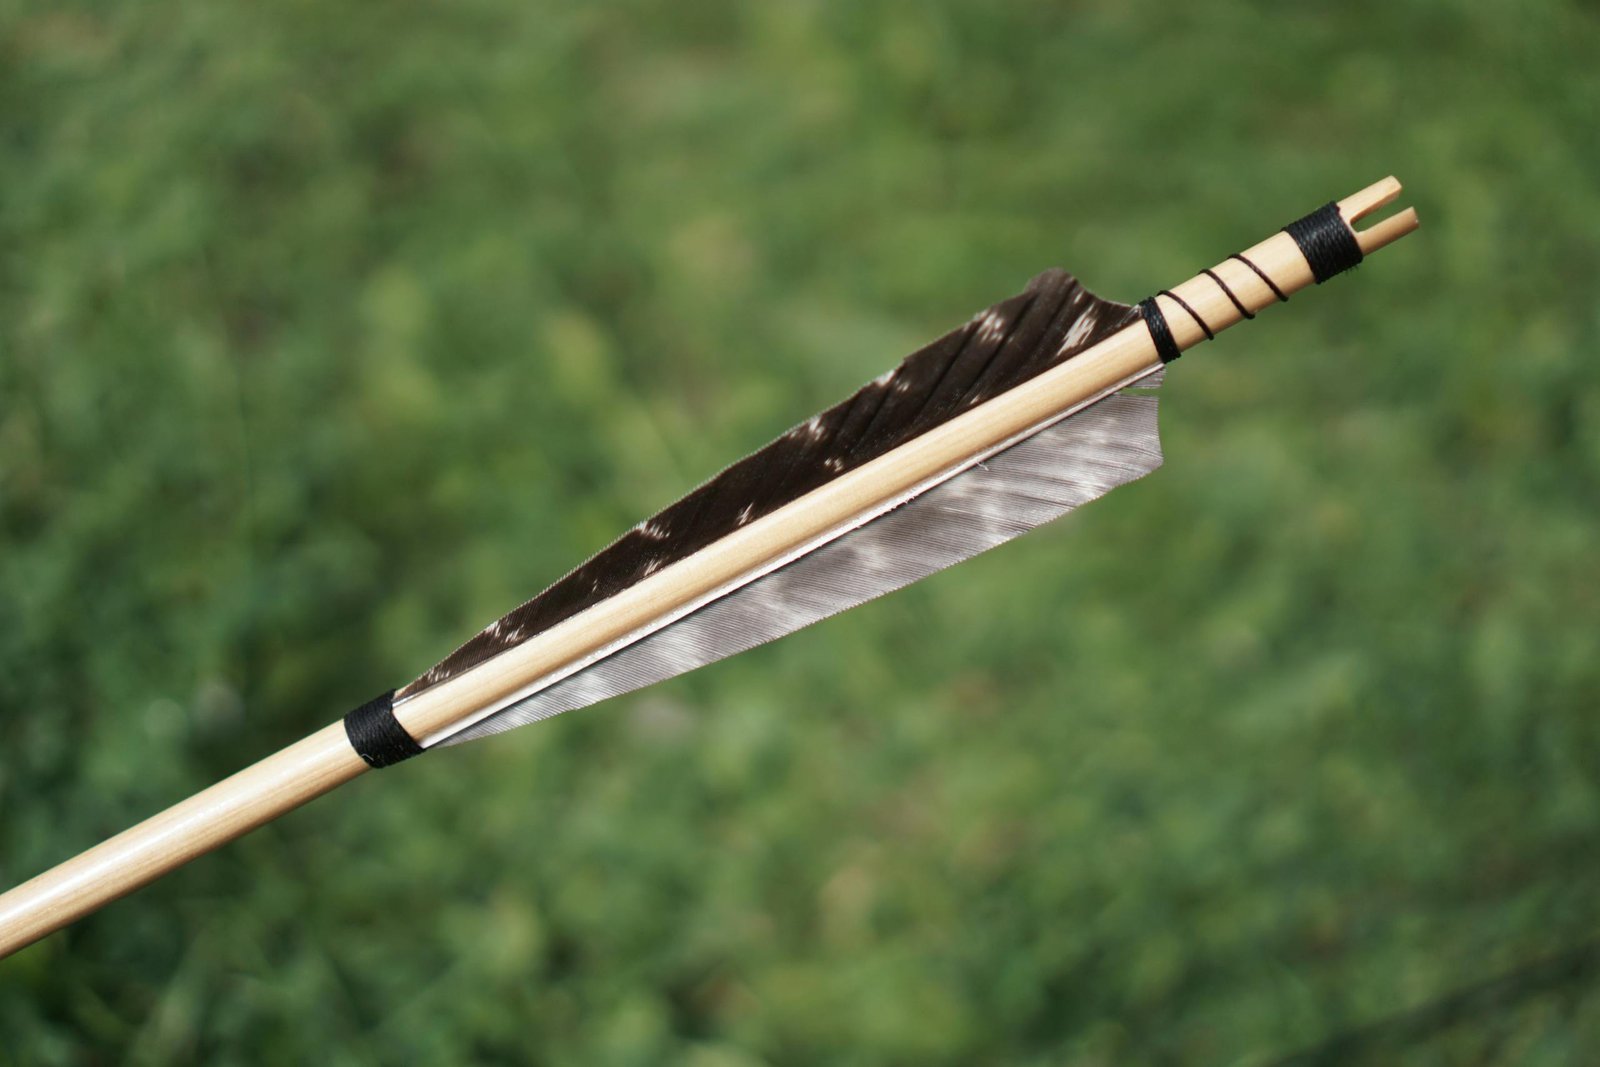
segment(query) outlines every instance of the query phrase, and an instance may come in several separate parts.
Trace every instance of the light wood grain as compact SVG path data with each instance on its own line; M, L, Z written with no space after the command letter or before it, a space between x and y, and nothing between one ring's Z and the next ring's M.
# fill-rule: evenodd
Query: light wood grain
M430 746L534 689L572 672L888 509L1014 442L1153 371L1160 366L1151 334L1137 321L1082 354L902 445L595 606L480 665L400 703L394 713L412 735ZM338 722L1 896L0 956L6 955L163 874L364 772L368 767L352 750ZM1281 231L1243 252L1288 295L1313 283L1311 270L1292 239ZM1244 318L1216 281L1202 273L1172 288L1217 334ZM1251 269L1231 258L1212 269L1252 314L1277 300L1271 290ZM1401 185L1390 177L1338 202L1342 216L1351 224L1397 197ZM1356 234L1367 255L1417 228L1415 211L1408 209ZM1163 296L1157 299L1179 347L1188 348L1204 338L1204 331L1175 301Z

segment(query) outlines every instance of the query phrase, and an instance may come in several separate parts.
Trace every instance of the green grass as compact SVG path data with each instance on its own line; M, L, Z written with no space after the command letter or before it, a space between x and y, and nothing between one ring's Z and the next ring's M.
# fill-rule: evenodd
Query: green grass
M627 526L1050 264L1066 265L1104 295L1129 301L1184 277L1331 197L1398 173L1425 228L1369 264L1183 360L1163 400L1168 467L1065 522L849 616L641 695L366 778L0 965L0 1061L11 1063L1063 1064L1267 1062L1348 1034L1324 1062L1581 1064L1600 1050L1600 140L1600 13L1585 3L1212 5L989 3L103 5L0 0L0 883L17 882L405 680Z

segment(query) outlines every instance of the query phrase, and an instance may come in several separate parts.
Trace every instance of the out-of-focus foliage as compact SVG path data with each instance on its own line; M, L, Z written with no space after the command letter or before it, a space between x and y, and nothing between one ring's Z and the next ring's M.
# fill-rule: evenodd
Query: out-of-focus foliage
M1179 363L1164 402L1168 468L1059 525L848 617L632 698L367 778L0 965L0 1060L17 1063L962 1064L1263 1061L1321 1047L1329 1063L1593 1063L1600 1037L1600 135L1600 15L1584 4L725 3L96 4L0 0L0 883L19 880L400 683L639 518L1052 263L1122 300L1171 284L1329 198L1396 172L1425 220L1421 234Z

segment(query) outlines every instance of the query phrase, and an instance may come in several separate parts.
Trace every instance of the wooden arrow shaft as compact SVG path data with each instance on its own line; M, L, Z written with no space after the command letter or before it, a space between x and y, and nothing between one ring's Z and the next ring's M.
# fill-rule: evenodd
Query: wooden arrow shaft
M443 739L544 682L595 660L937 483L982 458L1153 371L1160 361L1147 325L1140 320L1039 376L915 438L545 632L395 706L395 715L407 731L427 745ZM162 875L367 771L337 722L0 896L0 958ZM1236 257L1190 279L1157 300L1179 348L1187 348L1245 318L1238 304L1252 314L1275 301L1312 283L1311 268L1292 238L1281 231ZM1390 177L1339 202L1340 215L1350 224L1399 195L1400 184ZM1365 255L1416 229L1416 212L1408 209L1355 234Z
M360 775L368 769L347 740L342 723L336 722L1 895L0 900L0 958L90 913L195 858Z

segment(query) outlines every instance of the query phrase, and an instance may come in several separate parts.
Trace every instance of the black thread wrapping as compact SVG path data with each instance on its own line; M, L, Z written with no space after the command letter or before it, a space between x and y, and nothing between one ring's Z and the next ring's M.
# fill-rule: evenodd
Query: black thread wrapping
M1187 302L1170 290L1162 290L1156 295L1161 296L1167 296L1175 302L1199 325L1207 340L1214 340L1215 335L1208 325Z
M1295 242L1305 257L1318 284L1359 264L1364 257L1353 232L1340 215L1336 201L1330 203L1282 228Z
M1281 302L1287 303L1289 298L1262 269L1240 253L1228 257L1241 262L1256 274L1269 288Z
M421 754L424 750L397 720L392 711L394 689L356 708L343 719L347 737L354 749L368 765L374 768L383 768Z
M1163 314L1157 305L1155 298L1151 297L1140 301L1137 306L1149 330L1162 363L1169 363L1179 358L1182 353L1173 336Z
M1256 316L1242 303L1227 284L1211 269L1205 269L1202 273L1209 277L1222 291L1245 319L1252 319Z

